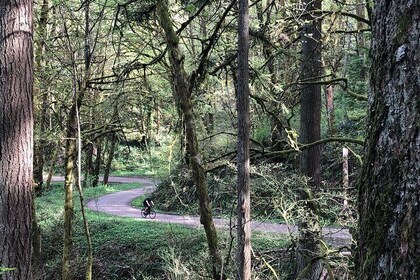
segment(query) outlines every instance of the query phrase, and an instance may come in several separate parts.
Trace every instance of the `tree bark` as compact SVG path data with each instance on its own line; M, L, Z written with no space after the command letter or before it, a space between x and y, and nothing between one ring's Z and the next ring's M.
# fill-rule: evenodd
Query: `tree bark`
M189 161L193 174L194 179L198 192L200 215L200 221L203 225L205 230L212 263L213 276L215 280L223 279L222 264L222 260L218 246L218 242L217 235L212 216L205 175L202 157L199 152L195 127L195 121L191 99L191 94L188 88L188 80L183 63L183 57L180 51L179 44L179 38L173 28L172 21L166 0L157 0L157 13L159 22L165 33L165 37L168 49L169 57L171 64L172 79L174 86L174 93L177 106L182 114L184 120L186 139L189 155Z
M92 142L90 142L86 144L85 153L85 166L84 174L85 174L83 182L83 187L87 187L90 182L91 184L91 176L93 176L94 172L93 156L94 150L94 146ZM88 138L86 141L90 141ZM93 128L93 126L90 127Z
M99 182L99 178L100 170L102 162L102 151L103 141L103 137L99 137L101 138L97 139L96 144L97 149L96 150L96 156L94 170L93 178L92 183L92 187L97 187Z
M315 145L300 152L300 170L302 174L308 177L308 186L303 186L300 195L305 214L299 223L299 233L297 263L297 273L300 279L317 279L322 271L322 267L318 258L320 254L320 243L321 233L317 215L317 207L316 202L313 198L313 190L317 189L320 183L320 145ZM304 19L308 22L303 26L301 35L302 45L302 53L301 80L308 80L321 76L321 22L312 12L321 10L321 0L304 0L303 3L307 15ZM303 85L301 94L300 132L299 143L306 144L320 140L321 106L321 85L316 83Z
M420 114L420 89L419 72L420 58L419 54L420 44L420 1L375 1L375 8L372 33L368 128L364 164L357 184L359 193L358 206L359 218L358 245L356 255L356 279L382 280L391 279L420 279L420 191L420 136L419 132Z
M111 141L108 153L108 156L107 161L105 167L103 180L103 184L107 186L109 178L112 162L114 156L115 148L117 142L117 138L116 133L112 133L110 142Z
M70 269L71 265L70 263L72 256L72 243L73 221L74 210L73 189L75 181L75 174L77 150L76 140L77 130L77 121L76 117L77 101L75 101L71 108L68 118L68 122L66 132L65 157L65 178L64 187L65 191L64 214L64 240L62 266L62 280L71 280L72 277Z
M238 125L238 139L237 148L238 152L237 159L237 193L238 197L237 214L237 259L238 269L237 280L247 280L251 279L251 242L250 213L251 210L250 203L250 127L249 96L250 92L249 85L249 5L248 0L239 0L239 7L238 30L238 90L237 103Z
M0 275L2 280L21 280L32 279L31 260L32 204L33 174L33 44L33 10L32 1L22 0L18 4L14 1L0 1L0 203L0 266L14 269Z

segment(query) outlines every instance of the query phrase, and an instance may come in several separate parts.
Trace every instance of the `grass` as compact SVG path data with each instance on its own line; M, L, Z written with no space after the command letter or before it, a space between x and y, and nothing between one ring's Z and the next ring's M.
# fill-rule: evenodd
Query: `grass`
M191 228L179 225L153 222L140 219L117 217L87 210L87 214L94 248L94 279L120 280L127 279L207 279L204 275L210 275L208 253L204 230ZM63 237L63 201L64 195L62 185L55 185L41 197L37 198L37 215L43 236L43 248L45 256L46 272L44 279L57 279L57 275L61 275L61 264ZM72 264L74 279L84 279L84 268L86 245L81 218L78 194L75 194L74 245ZM259 252L288 247L289 242L277 235L259 233L254 235L253 250ZM88 188L84 190L85 201L109 193L138 187L138 184L117 184L108 186L99 186L95 188ZM231 240L229 232L221 230L219 237L222 254L226 258ZM229 258L231 263L227 271L233 279L235 275L234 254L234 247ZM236 237L236 231L232 235Z
M143 195L141 196L140 196L134 199L131 203L132 206L140 209L143 209L143 201L148 197L150 196ZM155 209L156 211L156 208Z

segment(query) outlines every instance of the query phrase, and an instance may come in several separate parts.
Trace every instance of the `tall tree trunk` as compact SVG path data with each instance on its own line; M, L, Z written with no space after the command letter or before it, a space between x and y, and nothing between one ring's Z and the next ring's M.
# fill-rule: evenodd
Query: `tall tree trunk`
M108 153L108 156L107 161L105 167L103 180L103 184L107 186L109 178L112 162L114 156L115 148L118 139L116 133L112 133L110 142L111 141Z
M100 166L101 168L102 160L102 151L103 141L103 137L100 137L96 142L96 157L95 161L93 178L92 183L92 187L97 187L99 182Z
M37 86L34 86L34 97L37 98L41 94L41 108L39 116L35 116L38 120L39 128L38 137L38 141L34 140L34 177L34 182L35 186L34 195L40 195L43 189L43 174L45 162L44 156L45 152L45 148L47 141L45 140L48 123L47 113L48 109L48 92L45 88L41 86L45 81L43 73L45 72L45 61L44 57L47 28L49 5L49 0L43 0L41 6L40 18L37 28L37 39L35 58L35 68L38 74L39 81ZM33 202L32 221L32 241L33 251L32 255L33 265L33 275L34 279L43 279L45 276L45 266L42 255L41 230L37 220L35 208L35 198Z
M33 46L32 42L33 36L33 10L32 1L26 0L19 1L19 5L14 1L0 1L0 266L13 269L0 275L2 280L21 280L32 279L31 260L31 244L32 220L33 160Z
M317 207L316 202L313 198L313 191L319 186L320 180L320 145L315 145L301 152L300 157L300 170L302 174L308 177L308 185L303 187L300 198L303 204L305 214L302 218L299 224L299 233L297 263L297 273L301 279L317 279L322 271L321 263L318 259L320 252L319 244L320 244L321 233L317 215ZM308 16L304 16L307 23L303 26L301 35L302 45L302 55L301 80L315 82L321 74L321 22L311 13L321 9L321 0L304 0L303 4ZM321 84L311 83L303 86L301 93L300 136L300 143L305 144L311 143L320 139L321 103Z
M183 64L183 57L179 48L179 38L173 28L172 21L166 0L157 0L157 13L160 24L164 31L170 60L172 69L172 79L174 86L174 93L177 105L184 119L186 137L190 164L193 174L194 179L198 192L200 211L200 221L203 225L205 230L212 263L213 277L218 280L222 278L222 261L218 245L217 235L212 216L203 164L203 160L201 154L199 153L196 133L195 122L191 100L191 94L188 89L187 76Z
M37 36L38 38L36 46L35 61L35 68L37 71L39 78L39 83L34 89L35 99L41 95L41 110L39 116L36 116L39 122L39 138L34 144L34 181L36 194L40 194L42 190L43 182L44 155L44 151L46 143L45 136L46 138L46 131L48 119L47 117L48 103L48 92L40 85L45 82L43 73L45 72L45 61L44 57L47 28L49 5L49 0L43 0L41 6L41 10L39 22L37 29Z
M77 101L75 100L69 112L66 133L65 158L65 179L64 186L65 192L64 215L64 244L63 249L62 272L62 280L70 280L73 278L70 271L72 255L72 242L73 220L74 211L73 188L75 181L75 174L77 150L76 140L77 130L77 118L76 120Z
M89 139L85 140L90 142L86 143L85 154L85 166L84 171L85 177L84 175L83 186L86 188L91 181L91 176L93 176L94 172L93 156L94 152L94 146L92 142L91 143ZM93 126L90 127L93 128Z
M237 216L237 241L238 245L237 254L238 271L237 280L247 280L251 279L251 243L250 212L251 210L250 203L250 127L249 96L250 92L249 85L249 5L248 0L239 0L239 7L238 30L238 90L237 103L238 125L238 135L237 176L237 191L238 195Z
M74 208L73 191L73 187L76 182L75 174L78 178L82 175L76 170L76 166L82 164L78 159L78 152L76 139L79 133L79 118L78 114L87 89L87 82L90 77L90 64L91 52L89 38L90 31L89 24L89 1L84 3L85 13L85 25L84 48L84 62L85 64L84 75L79 83L78 80L75 52L71 48L71 44L65 21L64 23L65 35L68 41L68 52L71 56L72 74L72 89L73 103L70 109L68 116L66 134L65 171L65 177L64 230L64 241L62 267L62 280L69 280L73 278L72 273L70 269L71 265L72 249L72 238ZM92 256L88 255L88 263ZM87 269L87 277L89 272ZM92 252L89 249L89 254Z
M375 1L375 8L372 31L368 129L364 164L357 184L359 192L358 207L360 217L356 261L356 279L382 280L391 279L420 279L420 191L420 134L419 130L420 116L420 89L419 72L420 58L419 54L420 44L420 1Z
M85 280L92 280L93 255L93 250L91 237L88 223L86 215L84 209L84 199L82 191L81 177L81 147L82 143L81 136L80 120L80 116L78 108L81 107L76 107L77 130L78 142L78 149L77 153L78 157L78 171L79 177L77 183L78 190L80 199L80 204L87 246L87 253L85 275ZM89 81L91 74L91 54L90 31L90 1L84 2L85 18L84 50L85 74L84 79L82 85L82 90L84 94L88 90L87 83Z

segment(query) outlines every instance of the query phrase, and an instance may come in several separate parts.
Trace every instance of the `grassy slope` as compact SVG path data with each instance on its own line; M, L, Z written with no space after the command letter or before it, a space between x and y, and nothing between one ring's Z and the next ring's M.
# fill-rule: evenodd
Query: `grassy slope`
M177 225L149 222L147 220L115 217L87 210L94 248L94 279L206 279L205 275L210 275L206 272L207 254L204 231L185 227ZM43 196L37 199L37 213L43 233L43 248L45 256L46 270L45 279L57 279L61 269L61 262L63 227L63 191L62 186L57 186ZM85 240L80 215L80 203L77 195L75 199L74 253L73 266L75 279L84 279ZM254 250L258 252L286 247L286 243L282 239L263 234L257 234L253 242ZM139 187L135 184L121 184L107 187L103 186L85 189L85 201L98 196L116 191ZM227 255L229 250L230 238L229 232L222 232L220 237L223 254ZM234 278L233 266L234 250L233 248L230 260L231 265L227 269L228 273ZM233 232L234 237L237 232Z

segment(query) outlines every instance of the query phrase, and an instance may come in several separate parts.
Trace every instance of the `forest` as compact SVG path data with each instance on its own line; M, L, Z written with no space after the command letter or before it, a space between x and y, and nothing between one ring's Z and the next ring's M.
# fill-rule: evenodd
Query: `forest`
M420 279L420 0L145 0L2 0L0 4L0 280L146 279L249 279L321 280L334 279ZM152 198L156 216L142 216L145 198Z

